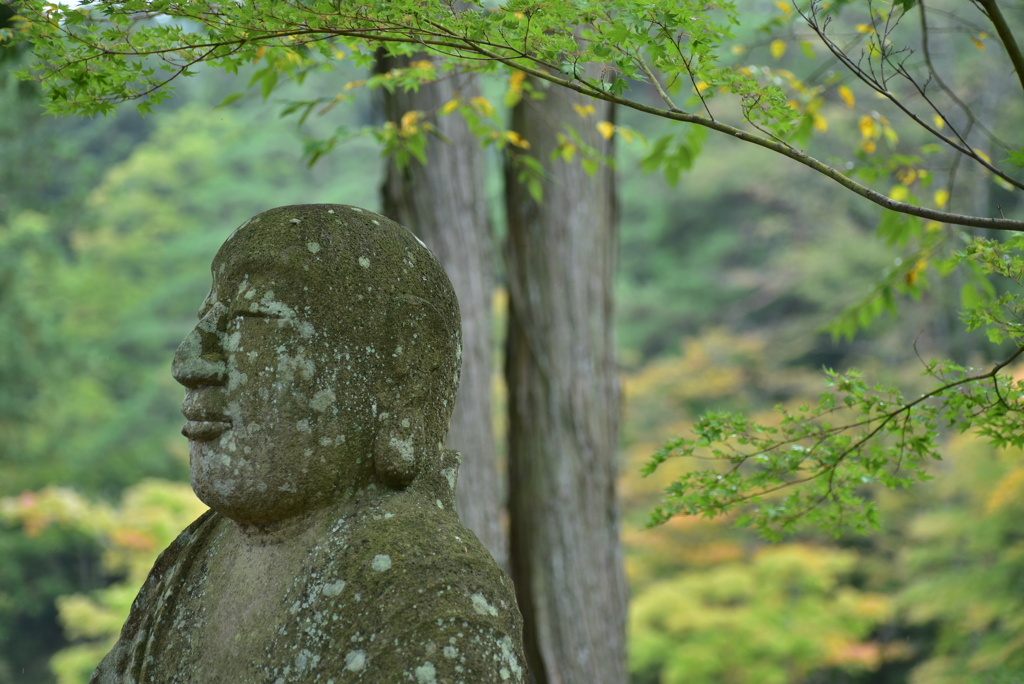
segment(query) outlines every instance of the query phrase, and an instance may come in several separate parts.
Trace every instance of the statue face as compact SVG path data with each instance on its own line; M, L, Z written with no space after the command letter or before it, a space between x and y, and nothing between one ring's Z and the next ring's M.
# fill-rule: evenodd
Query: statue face
M370 364L351 362L358 351L336 331L343 326L318 326L317 305L305 294L300 275L286 272L282 262L245 260L246 249L228 242L215 259L212 290L199 311L200 321L177 350L171 372L186 389L182 411L188 421L182 431L189 440L191 482L199 498L215 510L241 523L263 524L305 513L373 481L367 448L375 412L371 378L364 376Z

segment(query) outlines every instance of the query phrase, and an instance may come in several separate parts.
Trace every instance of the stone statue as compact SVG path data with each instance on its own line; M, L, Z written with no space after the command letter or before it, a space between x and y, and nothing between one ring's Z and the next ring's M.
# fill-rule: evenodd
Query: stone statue
M183 407L193 489L211 509L187 528L157 560L114 647L91 677L94 683L218 684L353 683L482 684L528 681L521 644L522 625L510 581L456 514L453 500L460 455L443 447L458 383L461 333L457 299L440 263L408 230L381 216L343 205L303 205L273 209L248 220L225 242L212 262L213 288L199 311L200 321L174 354L173 375L186 389Z

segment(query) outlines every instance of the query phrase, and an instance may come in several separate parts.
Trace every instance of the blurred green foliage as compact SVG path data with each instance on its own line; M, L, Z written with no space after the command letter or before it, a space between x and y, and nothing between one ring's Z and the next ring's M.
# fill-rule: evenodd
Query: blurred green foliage
M72 489L51 487L3 500L0 506L0 520L20 525L28 539L36 539L59 532L81 536L100 545L103 550L102 569L109 576L122 578L107 586L84 593L62 593L55 600L59 620L67 637L77 643L62 650L51 659L50 665L58 684L76 684L87 682L98 662L114 644L136 595L144 582L158 554L189 524L205 510L188 485L157 480L144 480L126 489L120 502L116 507L90 501Z
M828 667L874 670L882 659L878 643L862 643L876 625L886 620L891 610L891 600L883 595L857 590L841 581L857 564L855 553L794 544L763 548L745 562L737 561L719 564L710 569L685 572L647 587L632 602L630 666L636 684L703 684L757 682L776 684L805 681L809 673Z

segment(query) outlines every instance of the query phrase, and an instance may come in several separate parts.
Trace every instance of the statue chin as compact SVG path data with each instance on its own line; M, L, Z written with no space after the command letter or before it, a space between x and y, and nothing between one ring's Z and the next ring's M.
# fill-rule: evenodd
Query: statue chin
M198 498L213 510L241 524L254 525L265 525L303 513L311 497L303 497L296 491L281 488L281 483L266 482L244 464L237 466L224 462L222 455L205 453L204 446L194 443L191 450L190 475L191 485Z

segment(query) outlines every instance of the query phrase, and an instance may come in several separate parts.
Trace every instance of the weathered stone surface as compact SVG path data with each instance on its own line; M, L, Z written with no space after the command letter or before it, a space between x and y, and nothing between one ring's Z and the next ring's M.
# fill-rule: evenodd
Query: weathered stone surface
M185 413L193 488L211 510L186 529L160 557L137 598L119 640L92 677L94 683L246 683L335 682L496 683L528 681L521 646L521 620L510 581L454 512L459 455L442 447L457 386L461 351L458 307L450 283L434 257L406 229L376 214L341 205L305 205L273 209L249 220L228 239L213 261L213 289L200 310L200 322L176 352L172 374L186 387Z

